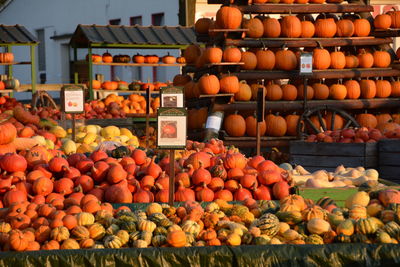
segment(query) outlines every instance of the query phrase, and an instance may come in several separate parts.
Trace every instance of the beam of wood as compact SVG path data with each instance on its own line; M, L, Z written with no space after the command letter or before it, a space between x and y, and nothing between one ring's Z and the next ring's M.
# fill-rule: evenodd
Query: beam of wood
M298 4L267 4L258 4L238 6L239 9L244 13L251 13L286 14L290 12L294 14L307 13L313 13L317 14L322 13L349 13L354 12L358 13L363 12L373 12L373 7L369 5L355 4L308 4L304 5Z
M145 63L141 64L137 63L93 63L93 65L98 65L115 66L156 66L160 67L164 66L165 67L169 66L173 66L177 67L186 66L186 63L181 64L181 63L168 64L162 63Z
M375 29L375 31L371 32L371 35L377 37L400 37L400 29L391 29L383 30Z
M368 69L358 69L328 70L314 70L312 75L310 78L316 79L320 79L324 78L329 79L342 79L346 78L367 77L379 77L400 76L400 70L388 68L370 68ZM268 80L279 79L289 79L298 78L301 76L299 71L242 71L244 72L233 73L231 74L237 76L241 81L242 79L249 80L259 80L264 79Z
M229 39L225 40L225 45L229 46L250 47L282 47L284 44L288 47L317 47L319 42L323 47L340 46L356 46L375 45L388 44L393 42L393 38L385 38L363 37L351 37L343 38L339 37L337 38L274 38L252 39L237 40Z
M400 98L377 98L375 99L359 99L353 100L347 99L339 101L333 100L309 100L307 103L308 108L313 108L322 106L333 107L341 109L367 109L390 108L394 108L398 107L400 102ZM240 111L255 110L257 107L257 103L254 101L248 101L244 102L236 102L229 104L214 104L213 111ZM286 111L303 110L303 101L266 101L265 106L267 110L279 110Z

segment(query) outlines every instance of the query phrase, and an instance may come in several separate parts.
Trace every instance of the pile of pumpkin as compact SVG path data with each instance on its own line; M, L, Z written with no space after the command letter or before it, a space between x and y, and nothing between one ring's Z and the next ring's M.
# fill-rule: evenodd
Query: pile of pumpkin
M125 81L118 80L114 81L107 81L101 82L98 80L92 80L92 87L93 89L114 90L130 90L137 91L141 90L145 91L148 87L150 91L158 90L157 91L162 87L166 87L171 83L167 82L167 83L157 81L153 83L149 82L134 81L130 83L129 83ZM87 87L89 88L89 82L86 83Z
M108 51L101 55L97 54L92 54L92 63L129 63L131 62L139 64L158 64L160 61L165 64L185 63L184 58L180 57L177 58L169 54L165 55L160 58L159 56L155 55L142 55L138 53L131 57L128 55L116 55L112 56ZM88 55L86 55L86 60L88 60Z
M313 16L300 14L296 16L290 14L279 19L262 16L258 16L251 18L243 18L243 15L237 7L231 6L222 6L217 12L215 21L208 18L201 18L196 21L195 26L195 31L199 34L206 34L212 36L217 34L212 29L239 29L237 28L248 29L245 33L248 38L275 38L279 37L298 38L310 38L314 37L331 38L335 36L340 37L364 37L369 36L371 29L371 25L369 21L356 14L344 14L340 19L334 14L319 14L314 21ZM400 28L400 12L394 8L385 14L376 15L372 25L377 29ZM293 2L293 0L287 0L284 2Z
M44 198L50 195L55 195L63 199L75 194L92 194L103 200L113 203L130 203L134 202L147 203L155 201L160 202L168 202L169 180L169 157L163 157L157 164L155 155L151 158L142 150L124 146L100 149L87 156L81 153L71 154L65 158L59 149L53 153L43 146L36 146L19 154L7 154L1 158L0 162L7 162L12 165L2 165L1 169L6 172L3 177L0 195L1 204L9 203L14 201L13 196L26 200L28 196L35 198ZM175 181L176 185L175 196L175 201L211 201L215 199L223 199L227 201L236 200L240 201L246 198L263 199L279 199L289 194L290 187L287 180L287 172L260 155L249 159L235 149L226 150L221 141L214 140L209 143L188 142L188 150L182 151L175 162ZM63 148L68 149L65 142Z
M2 251L23 251L96 248L94 249L133 247L139 248L154 247L172 247L237 245L296 244L362 243L398 243L400 236L399 215L400 192L392 189L372 193L358 192L347 199L344 209L337 207L333 200L326 196L315 203L309 199L304 199L298 195L290 195L278 201L258 201L247 199L241 204L230 204L222 199L211 202L203 209L198 202L187 201L182 206L177 208L164 204L151 203L145 210L132 210L125 206L115 209L108 203L101 203L94 195L76 196L62 200L52 197L52 201L22 201L12 203L0 213L0 243Z

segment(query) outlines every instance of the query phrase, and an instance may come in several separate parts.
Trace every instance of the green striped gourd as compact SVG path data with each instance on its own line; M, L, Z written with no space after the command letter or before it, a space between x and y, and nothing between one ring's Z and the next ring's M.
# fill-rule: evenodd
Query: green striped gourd
M259 228L260 229L262 234L272 237L276 235L279 230L279 221L278 217L271 213L267 213L263 215L257 220L257 221L255 226Z
M365 219L360 219L356 222L356 226L357 232L367 235L370 234L374 234L377 230L378 229L377 225L374 221L369 218Z
M305 239L305 243L308 244L313 244L320 245L324 244L323 238L320 236L316 234L312 234L308 236Z

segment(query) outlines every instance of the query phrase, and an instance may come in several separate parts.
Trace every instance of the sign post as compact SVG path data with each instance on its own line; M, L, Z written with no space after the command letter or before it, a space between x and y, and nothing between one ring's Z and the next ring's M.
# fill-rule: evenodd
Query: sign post
M175 163L175 149L183 149L186 147L187 125L187 112L186 108L172 108L160 107L157 111L157 147L160 149L169 149L170 151L169 162L170 160L169 187L169 204L173 205L174 201L174 197Z
M169 86L171 87L162 87L160 90L160 100L161 98L160 106L163 107L174 107L183 108L184 106L184 98L183 87Z
M62 112L64 113L71 114L72 116L72 140L75 141L76 125L76 121L75 114L80 114L84 112L84 103L85 99L84 94L84 90L82 86L76 85L71 85L69 86L63 86L61 89L61 102Z
M260 129L263 121L264 121L265 111L265 88L266 87L262 86L258 88L257 95L257 114L256 112L257 119L256 138L256 143L257 153L258 157L261 153L261 133Z

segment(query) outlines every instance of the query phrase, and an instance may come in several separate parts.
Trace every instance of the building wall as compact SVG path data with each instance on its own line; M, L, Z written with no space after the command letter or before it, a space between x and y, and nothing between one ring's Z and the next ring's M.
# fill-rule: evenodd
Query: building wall
M152 14L159 13L164 13L164 25L173 26L178 25L178 14L179 4L178 0L148 0L146 1L134 0L18 0L14 0L0 12L0 20L2 24L9 25L21 24L25 26L32 34L36 35L39 29L45 29L46 71L38 71L37 76L38 83L40 81L39 76L42 72L46 72L46 83L65 83L70 82L65 78L69 77L61 70L65 70L65 63L61 63L61 58L66 58L63 54L66 50L64 45L69 43L69 37L62 39L51 39L52 36L59 36L65 34L72 34L75 30L78 24L92 24L105 25L109 24L109 20L116 19L121 19L121 25L130 25L130 17L137 16L142 16L142 21L144 26L148 26L152 24ZM14 76L20 79L22 83L30 83L30 68L25 66L14 66ZM108 51L113 55L122 53L132 55L138 52L144 54L157 54L160 56L167 54L167 50L113 50ZM14 47L13 51L17 60L29 60L29 48L25 47ZM167 79L172 79L174 75L180 71L179 68L166 68L161 76ZM106 80L110 78L110 67L95 67L94 73L100 73L105 74ZM120 78L129 81L133 69L125 68L117 71L121 72ZM152 69L147 67L143 69L143 79L152 78ZM78 54L79 59L83 59L86 54L87 50L81 50ZM173 49L170 54L179 55L179 51ZM102 54L105 50L95 50L92 52Z

